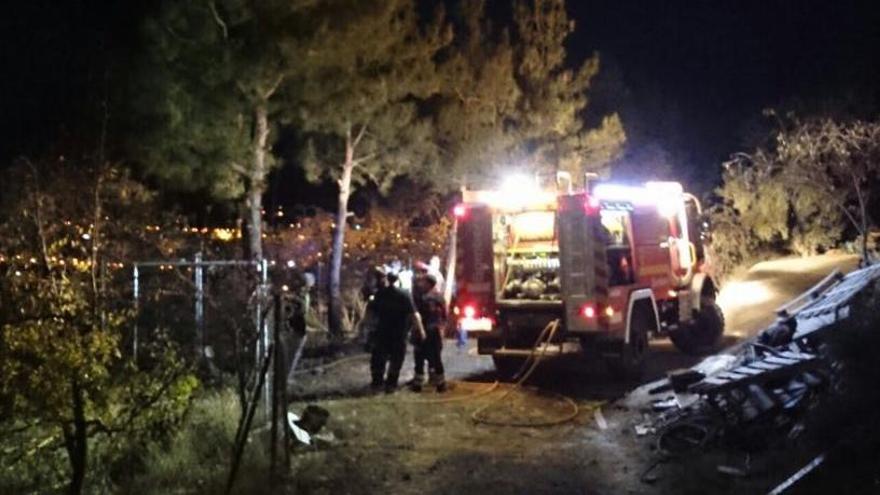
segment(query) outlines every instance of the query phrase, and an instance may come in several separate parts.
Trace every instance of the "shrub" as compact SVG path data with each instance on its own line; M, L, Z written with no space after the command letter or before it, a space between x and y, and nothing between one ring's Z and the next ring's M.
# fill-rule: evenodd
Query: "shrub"
M128 493L165 495L178 493L211 494L223 492L231 464L234 440L241 409L236 393L231 388L209 393L195 400L180 429L166 442L158 442L151 445L144 456L143 470L124 490ZM245 449L234 492L252 494L267 493L268 465L266 450L259 439L252 439Z

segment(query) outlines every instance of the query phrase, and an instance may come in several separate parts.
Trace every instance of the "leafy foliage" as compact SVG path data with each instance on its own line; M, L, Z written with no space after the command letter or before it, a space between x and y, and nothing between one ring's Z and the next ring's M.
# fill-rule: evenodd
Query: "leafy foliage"
M89 461L99 454L117 460L140 442L159 436L180 418L197 383L179 357L176 348L165 339L156 339L144 350L144 358L136 363L122 354L122 336L127 334L132 315L130 310L118 304L121 288L113 277L121 256L130 256L145 247L137 245L142 223L129 221L149 211L151 196L143 188L112 168L101 170L62 161L34 163L24 160L6 178L21 186L17 193L7 196L0 225L0 299L0 429L2 436L0 483L13 483L13 491L42 491L45 487L61 484L66 471L62 465L45 463L45 459L61 460L55 451L64 448L69 465L70 492L78 493L83 489ZM125 221L125 212L133 214Z
M497 174L515 167L522 171L543 172L568 171L577 179L586 171L607 172L606 166L618 154L625 139L623 128L616 114L606 116L597 129L588 129L584 124L590 82L599 69L598 56L572 68L563 44L575 26L567 16L564 0L515 1L510 25L489 21L484 1L461 2L452 16L456 34L455 40L439 70L443 78L442 90L435 100L435 120L445 166L441 172L446 182L466 182L472 186L497 179Z
M880 124L858 120L840 122L826 118L800 120L790 114L770 140L770 146L747 153L736 154L725 166L723 186L716 191L724 203L714 213L716 251L731 265L744 260L760 249L776 249L806 255L834 247L849 236L866 234L874 220L871 215L876 199L869 194L880 182Z
M294 53L295 39L313 28L307 16L299 15L309 1L244 3L236 0L208 0L197 2L159 1L157 11L146 20L143 29L145 47L131 91L135 119L128 137L132 154L149 173L163 180L170 188L205 191L216 200L233 200L245 203L249 254L256 259L262 257L262 222L260 214L268 174L277 163L271 152L275 125L285 118L290 106L284 103L282 94L287 88L291 61L299 59L301 53Z
M147 446L141 471L123 486L126 492L144 494L162 494L179 492L213 494L223 492L229 466L229 455L233 448L240 408L237 398L229 389L200 395L193 402L192 407L178 430L165 442L152 442ZM242 475L233 493L269 493L271 489L265 482L268 470L269 460L266 455L267 451L256 438L254 444L249 447L243 461Z

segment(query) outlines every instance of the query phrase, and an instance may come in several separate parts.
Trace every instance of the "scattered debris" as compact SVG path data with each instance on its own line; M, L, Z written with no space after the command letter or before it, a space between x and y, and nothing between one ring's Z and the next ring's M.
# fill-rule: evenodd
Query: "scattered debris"
M753 452L765 446L773 439L784 441L796 438L804 432L805 424L800 418L819 397L833 389L840 363L835 362L828 351L827 339L830 329L842 327L832 325L851 317L854 301L880 278L880 266L871 266L843 276L836 271L805 293L777 310L777 321L743 346L738 353L711 356L689 370L678 370L669 373L666 381L649 391L653 394L674 391L674 397L655 400L653 404L654 415L634 428L638 436L656 433L658 451L670 454L678 454L702 448L722 438L723 445ZM781 493L824 461L822 454L771 493ZM747 456L746 468L719 464L716 471L730 476L745 477L749 472Z
M597 425L600 430L607 430L608 426L607 422L601 410L601 407L596 407L594 410L594 417Z
M825 454L823 453L818 456L805 466L799 470L793 475L772 490L768 495L780 495L790 488L796 483L818 467L825 461Z
M673 408L679 408L679 403L675 396L664 399L660 399L653 401L652 405L653 411L664 411Z
M296 440L304 445L312 445L312 438L313 438L331 443L329 436L332 436L332 432L322 438L320 435L316 435L323 427L326 423L329 417L329 411L323 408L313 405L308 405L304 410L301 417L292 412L287 412L287 422ZM335 440L334 436L331 440Z
M725 465L718 465L716 470L720 473L743 478L748 476L748 472L744 469L733 466Z
M656 468L667 461L669 459L666 457L661 457L655 461L643 472L639 478L641 482L648 484L652 484L659 480L659 476L656 472Z
M300 418L295 414L291 412L287 412L287 420L295 439L304 445L311 445L311 437L308 432L299 427L296 423Z
M648 434L653 434L657 430L649 424L637 424L634 428L637 436L644 436Z
M688 386L705 378L706 374L695 369L680 369L668 372L667 377L673 391L677 393L685 392Z
M738 356L727 354L718 354L706 358L691 369L693 371L704 376L711 376L731 367L738 360Z

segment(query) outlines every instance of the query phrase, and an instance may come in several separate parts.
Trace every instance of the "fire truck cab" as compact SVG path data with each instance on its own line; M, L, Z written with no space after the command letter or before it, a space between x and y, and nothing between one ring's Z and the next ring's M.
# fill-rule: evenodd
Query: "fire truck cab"
M461 328L477 336L479 353L492 355L500 372L509 373L531 352L542 329L557 318L562 323L553 342L579 341L584 353L602 356L618 373L632 377L641 374L648 351L648 341L652 336L667 335L680 350L696 354L715 348L724 330L724 318L715 302L716 285L711 276L704 244L708 237L698 200L674 182L649 182L635 186L591 181L579 192L542 189L520 177L519 184L494 190L464 191L454 213L456 224L456 292L453 311Z

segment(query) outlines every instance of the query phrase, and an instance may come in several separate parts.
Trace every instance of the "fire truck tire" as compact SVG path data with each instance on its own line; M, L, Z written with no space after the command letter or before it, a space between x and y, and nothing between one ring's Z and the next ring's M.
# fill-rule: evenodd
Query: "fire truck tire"
M503 356L493 355L492 357L498 379L504 381L508 381L513 380L521 369L522 369L525 358L513 356Z
M693 324L685 326L670 334L671 342L680 350L688 354L697 355L709 353L716 350L721 340L725 324L723 313L716 303L712 302L704 305L694 319Z
M629 342L622 342L619 356L609 359L608 364L613 374L621 378L633 380L640 379L644 373L647 356L649 352L649 332L653 318L645 309L634 311L631 318Z

